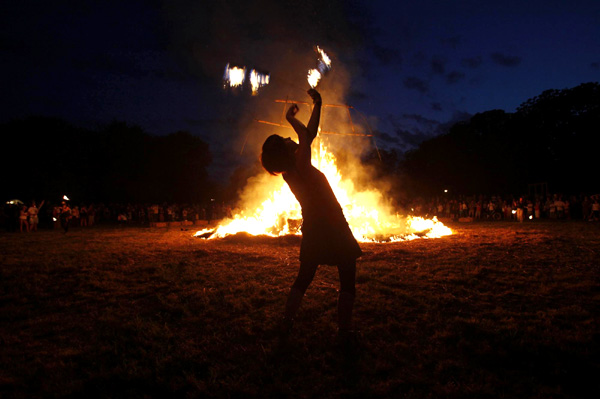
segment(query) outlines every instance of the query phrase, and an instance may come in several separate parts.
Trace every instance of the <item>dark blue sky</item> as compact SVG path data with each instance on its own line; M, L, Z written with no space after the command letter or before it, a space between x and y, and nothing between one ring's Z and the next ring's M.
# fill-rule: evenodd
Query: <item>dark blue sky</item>
M447 123L493 108L513 112L521 103L547 89L561 89L600 79L600 1L423 1L401 2L363 0L345 1L180 1L18 1L4 6L1 18L2 88L1 121L34 114L62 117L73 123L92 127L117 119L142 126L149 133L162 135L184 129L204 138L218 156L216 163L233 165L246 138L250 156L268 129L253 119L269 119L281 112L272 100L279 98L305 100L306 70L315 66L314 45L319 44L333 57L334 67L320 87L326 102L350 104L366 116L380 146L393 146L401 150L440 132ZM247 91L223 91L221 76L227 62L271 72L271 84L256 97Z

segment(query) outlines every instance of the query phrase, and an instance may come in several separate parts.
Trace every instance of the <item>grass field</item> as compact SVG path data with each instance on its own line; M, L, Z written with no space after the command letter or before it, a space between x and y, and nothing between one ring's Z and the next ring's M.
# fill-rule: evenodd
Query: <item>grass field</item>
M298 266L299 238L237 237L208 241L192 237L193 231L106 227L30 233L0 233L0 397L5 398L60 397L193 397L528 398L597 398L600 393L600 223L564 222L454 224L455 234L446 238L397 243L361 245L365 253L358 265L355 323L361 331L361 347L356 358L342 357L335 345L338 279L336 268L321 267L303 302L287 352L277 352L274 330Z

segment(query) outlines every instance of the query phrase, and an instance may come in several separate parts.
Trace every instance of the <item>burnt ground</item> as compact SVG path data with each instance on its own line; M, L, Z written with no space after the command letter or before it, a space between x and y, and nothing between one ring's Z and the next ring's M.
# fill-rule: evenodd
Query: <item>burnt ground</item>
M305 298L287 347L278 348L275 329L298 266L299 238L237 237L208 241L192 237L193 231L105 227L72 230L66 235L54 230L28 234L0 233L0 395L4 398L57 397L236 397L569 398L597 397L600 392L600 284L600 223L555 222L455 224L455 234L446 238L382 244L361 244L365 255L359 260L355 322L360 331L358 350L349 356L336 346L337 269L321 266Z

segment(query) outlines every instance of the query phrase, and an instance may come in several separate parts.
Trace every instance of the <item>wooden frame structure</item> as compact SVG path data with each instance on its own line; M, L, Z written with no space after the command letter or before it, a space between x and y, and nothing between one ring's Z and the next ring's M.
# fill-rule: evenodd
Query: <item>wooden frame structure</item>
M375 137L364 115L353 107L348 105L330 104L322 104L323 109L328 108L346 108L352 132L351 133L319 130L319 134L349 136L370 137L377 152L379 158L381 161L381 156L375 140ZM301 101L290 101L289 99L283 100L278 99L273 102L284 104L279 122L273 122L257 119L255 119L256 122L288 129L293 129L290 125L285 123L286 105L289 104L306 105L312 110L312 104ZM353 110L363 117L368 133L356 133L351 113L350 110ZM246 136L241 152L243 152L248 136ZM322 111L321 118L321 125L323 122L325 113Z

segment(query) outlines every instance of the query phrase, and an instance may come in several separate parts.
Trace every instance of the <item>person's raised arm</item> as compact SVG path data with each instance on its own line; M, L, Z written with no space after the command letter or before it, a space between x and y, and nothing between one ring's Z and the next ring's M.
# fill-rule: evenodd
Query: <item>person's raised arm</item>
M286 117L287 121L291 124L296 133L298 137L299 142L301 145L307 143L310 147L310 142L308 142L308 132L306 126L295 117L299 110L298 105L294 104L287 110Z
M310 119L307 126L308 134L309 138L309 142L312 143L318 132L318 126L319 128L322 100L320 94L314 89L309 89L307 93L311 96L314 105Z
M310 145L312 140L309 137L308 129L299 120L294 117L299 110L298 107L295 103L287 111L286 118L297 134L299 143L297 150L295 152L296 167L300 170L310 166L311 154L311 150Z

